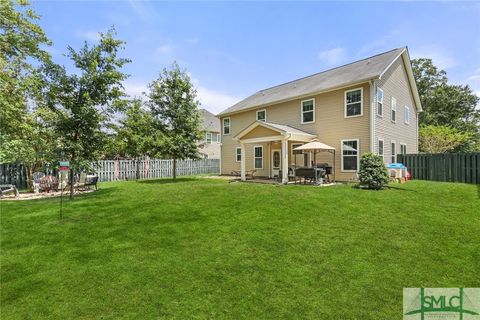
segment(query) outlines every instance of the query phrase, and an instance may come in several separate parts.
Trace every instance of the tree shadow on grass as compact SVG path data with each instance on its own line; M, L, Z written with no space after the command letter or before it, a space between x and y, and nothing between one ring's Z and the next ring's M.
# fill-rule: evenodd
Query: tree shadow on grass
M396 186L392 186L388 185L390 186L386 186L386 189L400 190L402 191L417 192L418 192L418 191L410 189L408 189Z
M175 180L171 179L173 178L152 179L143 180L137 181L138 183L145 184L163 184L182 183L186 183L194 181L198 181L198 179L197 178L185 177L179 177Z
M479 200L480 198L480 184L477 184L477 193Z

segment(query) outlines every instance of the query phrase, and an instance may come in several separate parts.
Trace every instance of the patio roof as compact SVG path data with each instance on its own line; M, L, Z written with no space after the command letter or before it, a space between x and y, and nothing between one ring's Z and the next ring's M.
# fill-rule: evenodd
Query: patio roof
M287 139L288 140L292 140L306 142L310 141L316 137L316 136L304 131L295 128L287 125L283 125L269 122L260 121L256 121L238 133L234 138L234 139L246 142L270 141ZM256 129L260 127L265 128L272 132L272 134L266 134L262 137L248 138L248 134L252 133Z
M296 148L293 150L335 150L335 148L331 146L325 144L321 142L317 139L313 139L311 142L307 143Z

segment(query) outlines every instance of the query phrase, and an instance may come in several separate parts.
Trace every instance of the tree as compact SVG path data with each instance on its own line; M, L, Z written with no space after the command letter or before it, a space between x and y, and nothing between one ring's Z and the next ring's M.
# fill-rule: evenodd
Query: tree
M453 152L459 149L459 147L467 145L472 141L471 137L472 133L459 132L459 130L446 126L440 126L428 125L420 128L419 133L419 148L421 152L432 153L442 153Z
M361 186L366 188L378 190L383 188L387 185L388 181L388 175L387 170L385 166L383 157L372 153L365 153L361 156L360 161L359 180Z
M170 70L164 69L157 80L153 81L149 86L149 105L153 114L155 126L163 133L163 138L157 154L165 155L173 159L173 179L176 180L176 163L177 159L192 159L199 158L198 148L204 132L201 128L201 116L199 110L199 102L196 98L197 93L187 73L179 68L178 64L174 63Z
M455 85L449 84L446 72L434 66L431 59L413 59L412 64L413 70L422 104L424 111L420 115L420 126L447 126L464 133L469 133L469 141L463 140L464 144L457 146L456 150L467 151L472 151L472 147L480 144L479 126L480 122L480 109L477 108L480 100L468 85Z
M119 70L130 60L118 57L118 51L123 48L124 41L114 39L115 31L112 29L105 34L101 33L99 43L90 47L86 42L79 52L70 47L68 57L72 59L74 66L78 69L78 73L68 74L64 67L50 63L46 68L46 80L49 85L46 95L47 105L56 113L57 119L54 126L65 156L70 162L72 167L70 171L70 181L73 182L74 172L88 166L89 162L98 159L103 152L106 134L102 130L112 114L123 106L120 98L124 97L122 82L128 76ZM70 198L73 198L74 190L73 183L71 183L70 192Z
M17 7L12 0L1 1L0 8L0 105L0 128L2 135L6 135L16 139L20 136L28 115L27 101L36 99L42 83L39 75L37 66L50 61L50 56L46 51L41 49L41 45L50 45L51 43L41 28L36 23L39 17L29 8L27 1L19 1Z
M153 116L150 110L145 109L140 99L134 99L128 103L124 116L118 122L118 124L114 124L110 127L114 132L109 144L108 156L118 157L133 158L144 156L154 156L162 139L161 132L155 128L154 123Z

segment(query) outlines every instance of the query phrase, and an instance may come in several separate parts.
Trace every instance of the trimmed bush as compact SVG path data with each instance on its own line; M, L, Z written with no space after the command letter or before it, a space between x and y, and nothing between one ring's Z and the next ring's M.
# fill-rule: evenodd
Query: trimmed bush
M388 173L386 168L382 157L378 155L371 153L366 153L361 156L360 161L360 167L359 176L360 186L372 189L378 190L383 188L388 182Z

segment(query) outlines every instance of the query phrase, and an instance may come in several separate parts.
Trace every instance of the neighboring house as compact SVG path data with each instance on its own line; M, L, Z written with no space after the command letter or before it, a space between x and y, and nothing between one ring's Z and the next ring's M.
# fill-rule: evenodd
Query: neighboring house
M220 145L221 145L220 120L213 114L205 109L201 109L200 111L202 115L203 127L205 131L205 139L203 142L203 147L199 149L200 154L207 158L214 158L219 159L221 155Z
M311 166L313 159L307 154L299 154L292 149L315 138L335 148L335 172L337 181L346 181L352 179L359 168L359 156L366 152L372 152L382 155L386 163L396 162L397 153L418 153L418 114L422 109L411 66L408 49L404 47L393 50L345 65L260 91L218 114L222 125L221 174L229 174L233 171L242 171L242 179L245 171L256 170L256 176L272 177L282 169L282 181L287 182L288 169L294 166ZM324 151L317 158L317 162L333 164L332 155Z

